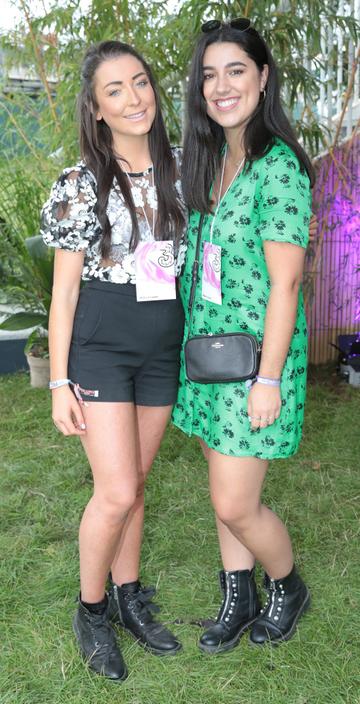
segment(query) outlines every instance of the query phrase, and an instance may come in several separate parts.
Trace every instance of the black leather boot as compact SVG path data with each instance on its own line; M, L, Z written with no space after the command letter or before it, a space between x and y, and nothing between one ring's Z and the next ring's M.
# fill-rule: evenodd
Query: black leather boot
M265 573L264 584L268 594L266 603L252 627L250 637L251 644L262 645L268 642L274 644L291 639L299 619L310 605L310 594L306 586L297 572L295 565L289 575L282 579L273 580Z
M199 643L200 649L209 654L215 654L232 649L237 645L242 635L254 621L260 610L260 605L257 593L253 570L230 571L223 571L219 573L221 588L224 598L215 624L206 630L201 637Z
M73 620L73 627L80 649L82 655L89 667L99 674L115 681L122 681L127 677L128 673L120 651L116 641L115 633L109 622L108 613L108 606L103 614L96 614L89 611L79 599L78 608Z
M152 587L144 587L137 581L120 586L111 583L109 594L109 611L112 622L120 625L133 636L140 644L156 655L174 655L182 648L181 644L169 630L160 623L154 620L153 612L160 610L158 606L152 603L151 599L157 591Z

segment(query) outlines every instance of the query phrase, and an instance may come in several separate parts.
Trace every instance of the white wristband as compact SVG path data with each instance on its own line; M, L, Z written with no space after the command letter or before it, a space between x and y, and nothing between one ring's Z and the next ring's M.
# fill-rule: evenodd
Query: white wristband
M257 375L256 380L257 382L262 384L271 386L278 387L280 386L280 379L275 379L258 376Z
M71 380L69 379L60 379L58 380L50 381L49 384L49 389L51 390L67 385L71 383Z

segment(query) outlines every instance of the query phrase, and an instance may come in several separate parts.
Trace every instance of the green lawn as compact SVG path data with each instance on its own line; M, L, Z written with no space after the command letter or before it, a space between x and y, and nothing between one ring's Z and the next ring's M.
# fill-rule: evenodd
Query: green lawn
M148 484L146 526L143 555L143 581L158 586L163 618L170 623L178 619L174 629L185 645L181 654L171 658L157 658L144 651L125 634L120 637L130 674L125 684L114 684L90 674L80 661L72 633L71 618L78 587L77 535L79 519L91 491L90 473L77 439L64 439L53 427L50 417L50 399L47 391L30 389L27 374L0 377L1 573L0 704L10 704L264 704L360 704L360 608L359 519L360 391L341 383L327 370L313 373L309 387L304 440L299 454L290 460L273 462L265 489L266 502L288 522L294 542L297 562L312 591L312 606L292 641L277 648L251 649L245 636L233 652L215 657L204 656L195 645L201 629L190 622L215 615L219 602L217 571L220 566L214 523L208 496L206 468L195 441L189 441L178 431L170 427Z

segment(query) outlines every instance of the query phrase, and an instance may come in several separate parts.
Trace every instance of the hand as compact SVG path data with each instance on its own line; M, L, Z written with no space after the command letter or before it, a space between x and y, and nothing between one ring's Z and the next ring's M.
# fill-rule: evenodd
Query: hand
M318 220L316 214L313 213L310 219L309 228L309 242L312 243L315 239L318 233Z
M66 436L73 435L84 436L86 429L85 422L81 407L78 401L71 390L69 386L64 386L51 390L52 396L52 415L53 421L58 430Z
M256 382L251 388L248 397L248 415L252 430L259 428L265 428L269 426L280 416L281 408L281 402L280 387L269 386Z

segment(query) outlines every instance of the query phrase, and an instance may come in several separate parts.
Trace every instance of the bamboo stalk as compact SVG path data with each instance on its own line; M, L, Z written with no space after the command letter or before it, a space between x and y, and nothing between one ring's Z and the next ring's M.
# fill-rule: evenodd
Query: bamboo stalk
M251 9L252 4L252 0L246 0L246 3L245 8L243 14L244 17L249 17Z
M55 107L46 73L33 29L32 23L28 8L24 0L20 0L20 6L25 16L28 27L32 45L36 59L39 72L47 97L54 123L55 129L58 132L61 128L60 123L57 116Z
M1 101L0 104L7 114L10 120L15 127L17 131L22 138L28 148L33 155L37 158L37 154L27 136L19 124L14 116L9 109L6 104Z
M346 190L347 190L347 194L350 200L351 200L355 203L351 190L348 187L348 185L345 179L350 177L350 171L347 166L338 160L330 144L325 140L326 145L329 153L331 152L332 159Z

